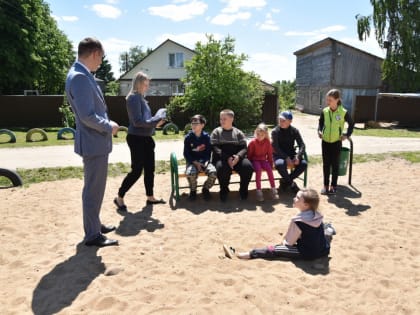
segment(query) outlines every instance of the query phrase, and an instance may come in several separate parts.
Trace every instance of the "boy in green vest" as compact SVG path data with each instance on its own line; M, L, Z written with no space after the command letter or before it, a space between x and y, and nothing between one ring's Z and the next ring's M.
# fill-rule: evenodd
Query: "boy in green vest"
M331 89L326 96L326 101L328 106L324 108L320 116L318 130L319 137L322 139L322 152L323 164L324 186L320 194L335 194L337 190L337 186L340 154L342 145L342 141L350 137L353 131L354 123L350 115L341 103L340 91L336 89ZM348 125L347 133L344 135L344 127L346 121ZM330 175L332 169L332 173L331 186L330 183Z

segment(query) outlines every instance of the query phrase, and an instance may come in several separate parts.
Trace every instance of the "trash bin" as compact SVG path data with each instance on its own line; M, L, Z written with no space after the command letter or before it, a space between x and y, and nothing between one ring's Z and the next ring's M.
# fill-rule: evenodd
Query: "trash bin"
M338 175L340 176L344 176L348 173L347 172L349 161L349 157L350 149L346 147L342 147L341 149L339 163L339 170Z

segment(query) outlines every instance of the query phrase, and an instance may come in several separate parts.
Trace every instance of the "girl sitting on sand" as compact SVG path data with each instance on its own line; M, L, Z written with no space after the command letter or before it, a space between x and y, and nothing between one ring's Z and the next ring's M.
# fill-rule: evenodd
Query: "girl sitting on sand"
M335 232L333 228L330 224L325 226L322 222L323 216L318 212L318 208L320 199L318 193L312 189L302 189L297 194L292 205L300 211L291 221L289 227L282 244L278 245L271 245L264 248L254 249L248 252L237 253L237 257L241 259L248 259L261 258L270 259L283 257L284 258L291 258L316 259L328 255L330 251L330 243ZM234 253L234 249L224 245L223 246L226 256L233 259Z
M267 127L264 123L260 123L257 127L254 133L255 137L249 144L247 154L249 159L252 163L254 170L256 174L256 195L258 201L264 201L263 193L261 189L261 181L262 171L265 170L269 179L271 189L272 199L279 199L278 193L275 184L273 172L273 151Z

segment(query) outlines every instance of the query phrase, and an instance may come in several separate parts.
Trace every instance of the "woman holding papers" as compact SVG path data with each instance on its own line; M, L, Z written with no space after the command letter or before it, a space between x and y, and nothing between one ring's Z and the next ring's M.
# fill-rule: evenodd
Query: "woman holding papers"
M127 96L127 107L129 122L127 141L131 154L131 171L124 179L118 192L118 196L113 200L119 211L126 211L127 208L124 202L124 196L140 177L144 170L144 182L147 198L147 205L165 203L162 199L155 199L153 190L154 186L155 156L154 151L155 143L152 137L155 128L162 126L165 122L165 110L159 110L158 115L152 116L150 108L144 96L149 87L149 79L146 74L139 71L133 79L131 90Z

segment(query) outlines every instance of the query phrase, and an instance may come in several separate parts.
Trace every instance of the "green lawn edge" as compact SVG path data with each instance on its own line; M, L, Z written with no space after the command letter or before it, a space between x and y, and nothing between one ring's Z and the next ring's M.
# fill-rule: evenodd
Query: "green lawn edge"
M17 170L18 174L22 177L25 187L28 187L29 185L48 181L54 181L75 178L83 179L83 167L55 167L53 168L20 169ZM405 160L411 163L420 163L420 151L409 151L405 152L395 152L376 154L355 154L353 160L353 164L370 162L374 161L376 162L383 161L388 159L397 158ZM116 177L126 175L130 170L130 165L127 163L115 163L109 164L108 171L108 177ZM164 174L170 172L170 165L169 161L156 161L156 174ZM309 164L312 165L320 164L322 161L322 157L318 155L309 156ZM10 184L8 180L5 178L0 177L0 186L6 186ZM180 160L178 165L185 165L185 160Z

